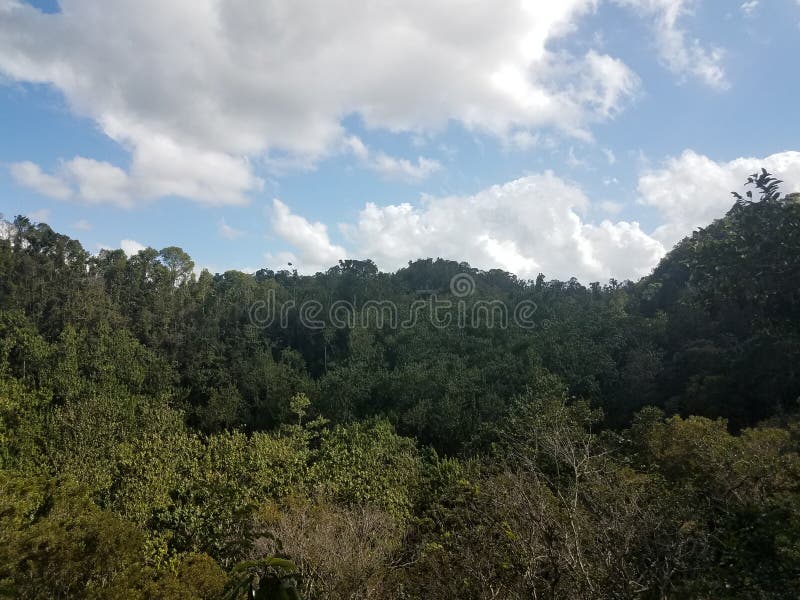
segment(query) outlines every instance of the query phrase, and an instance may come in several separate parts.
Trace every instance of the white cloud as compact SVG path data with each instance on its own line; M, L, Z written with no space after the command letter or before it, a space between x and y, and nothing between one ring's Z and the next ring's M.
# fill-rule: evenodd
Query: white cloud
M10 167L11 174L18 183L48 197L64 200L69 199L78 199L88 204L108 203L123 207L131 207L130 183L128 175L122 170L109 163L82 157L77 157L69 161L62 162L56 174L45 174L39 166L31 162L13 163Z
M440 170L442 165L437 161L423 157L418 157L417 162L413 163L406 159L400 159L389 156L382 152L380 152L372 158L371 163L373 169L387 177L415 181L419 181L427 178L432 174Z
M131 179L137 194L145 198L157 198L163 196L179 196L212 205L243 205L248 203L246 192L262 190L264 181L253 175L248 159L213 150L203 149L186 144L179 144L166 135L143 131L140 139L136 143L131 170Z
M64 182L68 181L74 185L80 198L87 203L92 204L110 203L123 207L129 207L133 204L130 192L130 181L126 172L110 163L82 157L77 157L63 164L62 169L62 177Z
M519 130L512 133L506 145L508 147L512 147L524 151L532 149L540 143L540 135L531 133L530 131L524 130Z
M356 255L373 258L384 269L398 269L409 260L424 257L438 257L466 261L479 268L504 268L525 277L535 277L540 271L551 277L568 278L574 275L585 282L611 278L638 277L648 272L663 254L663 246L640 229L639 223L604 221L598 224L584 222L590 203L580 189L547 172L489 188L470 197L424 197L420 207L407 204L380 206L369 202L361 212L357 223L341 226Z
M572 168L587 168L589 167L588 163L585 159L576 157L573 147L570 147L568 151L567 157L565 163Z
M760 4L759 0L747 0L740 5L740 9L746 17L750 17L754 15Z
M28 212L26 215L31 221L36 222L44 222L48 220L51 213L49 209L44 208Z
M72 225L74 229L83 231L87 231L92 229L91 223L84 219L80 219Z
M596 113L603 118L611 118L624 106L626 99L636 95L640 83L639 78L621 61L612 57L591 50L586 54L579 81L578 94L584 103L593 107Z
M130 165L124 169L79 156L66 164L67 170L92 181L74 181L57 173L37 183L51 196L129 206L135 201L174 195L214 204L241 204L264 184L254 173L251 161L288 157L298 164L310 164L336 150L347 135L342 122L347 115L359 115L366 127L423 136L442 130L453 120L472 130L525 140L526 134L546 126L587 138L592 122L612 117L636 90L637 79L621 61L592 51L580 56L550 50L547 43L573 32L578 18L597 7L597 0L463 2L459 0L354 3L343 0L279 0L262 4L244 0L120 0L100 11L92 0L62 0L60 13L46 14L18 0L0 0L0 75L12 80L49 84L61 92L74 113L94 120L103 132L130 152ZM414 162L375 153L375 168L415 179L429 174L436 167L428 158Z
M623 210L623 205L620 203L612 201L602 201L599 205L600 210L608 214L618 214Z
M315 273L336 264L338 260L346 258L347 253L343 247L333 244L330 240L326 225L319 222L310 222L301 216L292 213L288 206L279 200L274 198L271 213L271 222L275 234L295 248L295 253L283 253L271 258L280 263L292 262L297 269L305 273Z
M50 197L60 199L67 199L72 195L72 191L68 185L58 177L51 176L43 172L39 166L29 161L10 164L10 173L16 182L41 194Z
M127 239L123 239L120 243L120 247L125 253L129 257L135 255L142 250L146 249L146 246L134 240Z
M603 148L602 151L605 156L607 160L609 165L614 165L617 161L615 153L609 148Z
M725 214L733 204L732 191L741 191L748 176L763 167L783 181L782 190L786 193L800 191L800 152L784 152L761 158L740 158L727 162L717 162L692 150L685 150L679 157L668 159L661 168L647 171L639 178L638 189L643 203L655 207L665 223L652 234L668 248L700 226L704 226Z
M416 182L426 179L435 172L441 170L442 166L438 161L420 156L415 164L407 159L401 159L389 156L383 152L374 152L364 144L362 140L356 136L350 136L344 140L344 147L358 158L360 162L368 168L377 172L388 179L397 179Z
M630 7L647 16L652 17L656 45L660 58L667 68L678 75L694 77L710 87L720 90L728 89L729 85L723 64L724 52L721 48L703 45L698 39L691 38L680 23L683 18L691 15L697 0L613 0L618 4Z
M326 270L335 263L332 263L324 265L313 265L309 267L307 264L301 262L297 255L291 252L285 251L274 253L266 253L264 256L265 264L276 271L285 270L296 270L303 274L313 274Z
M134 154L134 162L130 173L108 162L79 156L62 163L55 174L45 174L37 164L29 162L11 164L11 172L17 182L44 195L59 199L72 199L89 205L108 204L130 209L138 202L171 195L189 198L205 203L240 205L248 202L242 192L230 189L231 184L236 182L240 189L261 189L263 182L251 177L245 161L236 161L226 156L181 149L167 144L160 144L157 138L145 143L152 150L141 157L138 149Z
M242 236L244 232L231 226L227 224L224 218L218 223L218 233L223 237L230 240L234 240Z

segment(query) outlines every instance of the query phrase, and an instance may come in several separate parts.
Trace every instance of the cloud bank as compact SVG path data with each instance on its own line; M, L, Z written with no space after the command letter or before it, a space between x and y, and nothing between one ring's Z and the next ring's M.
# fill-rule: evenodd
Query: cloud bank
M640 177L638 184L641 202L656 209L665 222L653 232L653 237L669 247L699 227L705 226L715 219L723 216L733 204L731 192L741 190L748 176L764 168L783 181L782 192L787 193L800 191L800 152L790 151L774 154L763 158L743 157L734 160L717 162L692 150L686 150L679 156L666 160L661 168L649 170Z
M332 243L324 226L313 224L290 212L289 207L276 199L272 216L274 231L296 249L298 258L307 257L309 265L300 260L298 268L308 273L329 266L349 254L373 258L383 270L394 270L405 265L408 260L424 257L439 257L467 262L479 268L501 268L531 278L544 271L548 276L568 278L574 275L584 281L606 280L611 277L637 277L646 273L664 252L663 245L642 231L638 223L605 220L598 224L584 222L590 203L580 189L548 172L491 187L471 196L427 197L417 206L408 203L384 206L368 203L360 213L357 222L339 226L352 252Z
M51 174L23 162L14 169L19 182L55 198L123 206L164 196L178 196L209 204L242 204L263 185L255 167L280 155L308 165L340 149L348 134L342 123L348 116L358 115L367 128L409 133L436 132L453 120L468 129L512 139L544 126L587 138L591 123L614 116L637 90L638 79L621 61L593 50L581 55L550 51L548 43L573 31L578 18L597 7L595 0L501 0L479 3L375 0L371 2L285 0L257 4L246 0L116 0L99 5L91 0L61 0L59 13L47 14L17 0L0 0L0 74L12 80L49 85L60 91L75 114L92 119L104 133L130 152L130 165L115 165L81 156L66 160ZM429 158L413 162L377 152L373 152L363 164L384 174L418 180L438 168Z
M274 232L296 250L279 256L293 261L301 272L317 272L348 256L373 258L383 270L396 270L416 258L435 257L466 261L477 268L501 268L530 279L542 272L549 277L564 279L574 276L583 282L638 278L648 273L674 244L697 228L725 215L733 203L730 192L741 188L748 175L763 167L784 181L784 193L800 191L800 152L785 152L761 158L741 158L721 163L688 149L678 157L666 160L661 167L643 172L638 182L639 202L653 208L662 224L648 232L636 221L604 219L598 223L589 219L592 204L580 188L548 171L487 188L473 195L444 197L425 196L418 204L365 204L356 222L339 224L348 249L332 242L326 227L295 214L281 201L276 200L271 215ZM613 215L621 206L607 200L595 206L603 212Z

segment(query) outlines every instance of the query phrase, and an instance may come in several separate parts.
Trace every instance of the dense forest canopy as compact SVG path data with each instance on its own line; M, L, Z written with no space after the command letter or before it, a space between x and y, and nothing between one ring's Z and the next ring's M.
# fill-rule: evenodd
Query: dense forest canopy
M21 216L6 224L0 243L0 596L37 598L240 598L257 574L261 597L346 598L796 598L800 593L800 220L800 197L781 195L775 180L765 172L754 175L727 215L679 242L650 275L637 282L526 281L501 270L482 271L454 261L421 259L394 273L381 273L371 260L348 260L310 277L291 270L195 274L194 263L181 248L87 252L79 242ZM468 319L429 319L432 300L465 309ZM328 318L339 306L353 309L343 324ZM311 301L318 307L312 328L301 308ZM501 305L510 311L505 321L488 318ZM260 320L254 307L282 312ZM397 311L394 318L380 319L384 307ZM526 306L524 321L513 310Z

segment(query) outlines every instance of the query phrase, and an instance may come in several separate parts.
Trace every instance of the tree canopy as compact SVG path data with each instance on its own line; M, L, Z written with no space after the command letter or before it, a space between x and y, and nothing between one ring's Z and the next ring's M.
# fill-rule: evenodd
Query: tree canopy
M687 236L640 282L524 281L502 270L480 271L463 262L426 258L385 274L371 260L348 260L310 277L290 271L199 273L182 248L86 252L78 241L19 216L0 239L0 598L242 598L251 590L261 598L796 598L800 593L800 208L797 195L781 196L778 181L765 171L753 175L726 216ZM452 309L433 318L432 306Z

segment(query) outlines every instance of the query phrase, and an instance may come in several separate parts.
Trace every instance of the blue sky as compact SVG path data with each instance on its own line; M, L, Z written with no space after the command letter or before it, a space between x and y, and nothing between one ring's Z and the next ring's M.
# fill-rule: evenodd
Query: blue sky
M87 249L180 246L209 270L280 268L290 261L307 273L328 267L341 257L372 258L386 271L426 255L466 260L481 268L502 267L526 277L576 275L584 281L642 276L682 236L724 213L744 176L763 164L786 180L787 192L800 186L797 49L800 38L800 1L716 2L685 0L567 0L560 6L538 1L469 3L445 0L435 5L375 1L351 10L349 3L276 2L268 9L241 0L173 2L168 10L149 0L96 3L82 0L24 2L0 0L0 210L7 219L23 213L81 240Z

